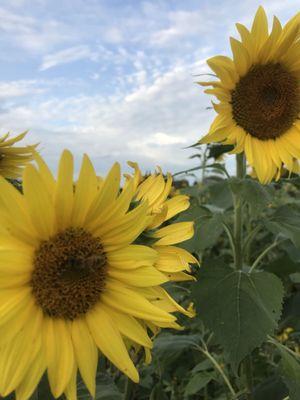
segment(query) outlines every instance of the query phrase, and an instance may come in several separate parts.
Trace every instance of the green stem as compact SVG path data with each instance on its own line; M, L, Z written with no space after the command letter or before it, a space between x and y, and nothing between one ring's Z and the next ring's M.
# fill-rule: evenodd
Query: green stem
M264 257L274 248L284 240L278 241L275 240L275 242L268 246L257 258L251 267L249 271L250 275L259 264Z
M224 229L227 234L231 247L233 253L234 255L236 251L235 250L235 240L233 235L232 230L224 221L222 224L224 228Z
M243 202L241 197L238 193L234 195L234 228L235 250L235 268L242 271L244 259L243 236ZM243 363L242 371L244 372L245 380L247 391L247 400L253 400L253 376L251 355L249 355ZM246 162L245 158L244 153L236 154L236 177L240 180L244 178L246 173Z
M242 269L243 263L243 257L242 238L243 218L242 209L243 203L242 205L242 200L239 194L234 194L234 227L235 249L235 268L239 270ZM243 153L236 155L236 177L242 180L245 175L245 158Z
M252 400L254 399L253 394L252 387L253 389L253 372L252 359L250 354L245 360L244 363L244 368L245 376L247 391L247 398L248 400Z
M204 151L203 153L202 166L201 164L202 172L201 180L202 184L204 182L206 169L205 168L207 160L206 155L208 150L208 146L206 146Z
M134 399L133 394L134 396L134 391L135 383L129 378L127 378L125 388L124 396L124 400L132 400Z
M209 352L209 351L199 346L197 346L197 349L203 353L212 363L218 372L219 372L228 388L234 399L235 397L236 399L236 393L231 384L228 378L220 365L216 360Z
M244 241L244 245L243 250L245 254L245 258L248 265L249 264L250 258L251 245L257 234L261 228L261 227L258 223L253 230L249 232Z

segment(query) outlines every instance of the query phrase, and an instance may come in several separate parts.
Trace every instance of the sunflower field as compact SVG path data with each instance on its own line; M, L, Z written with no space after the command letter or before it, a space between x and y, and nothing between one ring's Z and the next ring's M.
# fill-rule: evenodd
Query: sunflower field
M300 13L296 14L284 27L275 16L270 29L264 8L259 7L250 28L236 24L240 39L230 38L232 57L216 56L207 60L212 80L198 82L213 99L212 104L216 114L208 133L192 146L200 166L171 174L158 168L144 175L135 161L128 162L131 172L123 174L117 161L105 176L99 176L88 156L83 154L78 178L74 173L74 159L70 151L63 150L55 176L40 154L38 145L19 146L27 132L11 138L8 133L0 139L0 397L7 400L89 400L300 400L300 31ZM235 158L235 174L228 173L228 157Z

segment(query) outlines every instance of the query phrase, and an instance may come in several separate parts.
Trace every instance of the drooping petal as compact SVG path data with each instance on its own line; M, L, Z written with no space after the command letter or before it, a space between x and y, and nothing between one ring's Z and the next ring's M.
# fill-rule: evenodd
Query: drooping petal
M134 382L138 382L139 378L138 373L128 354L128 352L119 331L108 314L101 306L98 306L93 309L86 317L89 328L96 343L100 351L125 374L131 378Z

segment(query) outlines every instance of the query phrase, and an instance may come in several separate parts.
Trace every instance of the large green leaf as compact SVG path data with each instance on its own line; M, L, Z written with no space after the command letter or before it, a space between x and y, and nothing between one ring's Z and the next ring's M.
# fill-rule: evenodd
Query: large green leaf
M281 234L288 238L293 242L295 246L300 248L300 208L295 206L289 205L283 205L276 210L265 223L266 227L272 232L276 234Z
M281 313L283 294L283 287L281 282L275 275L265 272L258 272L251 275L241 271L237 271L225 266L216 265L215 267L205 266L200 269L198 282L194 284L193 293L198 314L208 328L214 332L217 340L224 348L231 363L237 367L241 360L254 349L262 344L266 337L274 331Z
M270 192L271 189L266 187L262 185L258 182L252 179L243 179L243 180L235 178L231 178L229 182L231 189L235 194L239 194L244 201L250 205L251 213L255 216L270 204L272 199Z
M231 208L233 204L233 200L232 195L228 181L229 180L221 180L214 183L209 184L207 189L209 197L209 203L220 209L225 210Z
M223 217L221 213L213 213L208 209L206 207L200 206L195 203L185 212L180 215L177 221L194 221L195 225L195 233L192 239L182 243L180 246L193 253L200 253L207 248L213 246L217 241L224 229L222 223L222 219Z
M283 378L283 379L289 390L289 400L300 400L300 364L299 360L297 360L290 354L281 347L281 354L282 358L280 364L280 372Z

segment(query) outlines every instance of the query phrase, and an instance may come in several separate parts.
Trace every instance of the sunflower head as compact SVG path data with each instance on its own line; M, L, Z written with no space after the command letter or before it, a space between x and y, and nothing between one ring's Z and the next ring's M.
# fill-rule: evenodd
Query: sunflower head
M199 143L205 143L218 142L235 145L233 153L245 152L248 163L254 168L259 180L263 183L267 183L274 177L279 177L283 164L290 171L294 170L295 161L300 158L300 123L299 119L300 107L300 14L296 14L283 28L278 19L274 16L272 28L269 32L267 18L263 8L259 6L250 31L244 25L236 24L238 29L241 39L230 38L231 47L233 55L233 59L223 56L217 56L206 61L219 80L211 82L198 82L205 86L212 86L205 93L215 95L219 102L213 106L218 114L211 126L209 132Z
M180 312L193 317L193 314L176 303L161 285L172 280L184 280L181 271L188 269L193 257L183 250L172 245L193 235L192 223L163 227L153 232L152 246L140 242L139 238L155 218L149 208L149 199L136 201L137 185L134 178L129 179L124 187L120 187L121 176L119 164L115 164L104 179L98 178L88 157L84 156L78 180L74 185L73 176L73 156L66 150L61 157L57 178L54 177L41 157L35 153L37 166L26 165L23 175L23 195L5 179L0 177L0 200L2 208L0 215L1 237L0 262L0 395L4 397L15 391L17 400L28 400L46 370L51 390L55 398L65 393L68 400L76 399L76 382L78 369L91 395L95 396L95 379L99 354L107 358L134 381L139 381L138 373L129 354L129 349L144 348L147 362L151 359L150 352L152 345L151 335L165 327L179 329L174 312Z
M9 138L9 132L0 138L0 175L8 179L16 179L21 177L23 169L27 164L33 160L35 151L36 145L19 147L14 145L21 140L26 136L27 132L25 132L13 138Z
M157 166L157 171L147 176L143 176L137 163L127 162L134 170L133 176L130 175L126 175L126 179L133 180L135 188L135 200L138 202L147 202L148 206L148 213L152 217L147 228L149 229L153 229L158 227L178 214L188 208L190 204L188 196L182 195L178 192L174 193L173 179L170 173L164 175L161 168Z
M188 252L181 248L173 245L186 241L193 236L194 232L193 222L176 222L176 216L185 210L189 208L189 197L185 195L180 194L180 191L174 191L172 176L169 173L165 176L159 166L156 172L144 178L137 163L129 163L135 171L133 176L128 175L126 179L131 179L135 184L135 200L143 204L147 204L148 212L150 219L146 230L146 234L151 240L151 247L157 251L158 257L155 264L156 268L167 276L169 280L176 281L183 281L194 280L193 276L189 274L191 271L190 264L198 264L198 261ZM190 311L186 311L181 308L179 310L189 316L194 315Z

